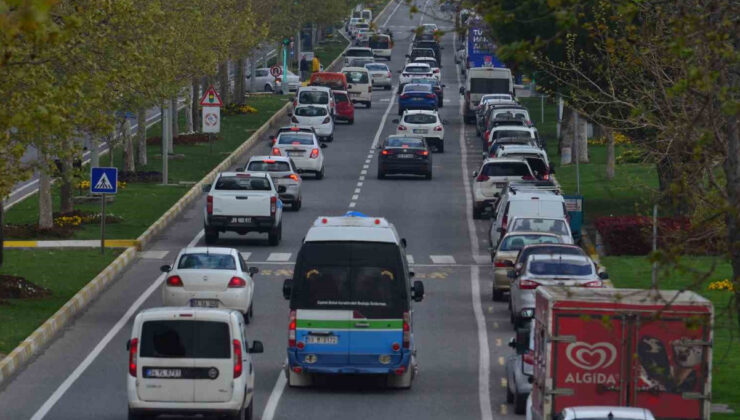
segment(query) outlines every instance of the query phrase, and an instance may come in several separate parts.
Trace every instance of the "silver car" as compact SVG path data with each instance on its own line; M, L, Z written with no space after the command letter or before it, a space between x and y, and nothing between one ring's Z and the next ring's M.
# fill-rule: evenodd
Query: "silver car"
M382 63L373 62L363 65L368 71L370 75L371 81L373 88L379 87L378 88L382 87L386 90L390 90L392 86L392 74L389 68L386 64Z
M507 403L513 403L515 414L525 414L526 404L527 399L532 388L531 379L533 375L534 351L534 337L533 328L530 327L525 329L518 329L516 337L511 339L509 346L513 348L516 352L507 358L505 366L507 381L506 395Z
M295 165L291 158L280 156L252 156L243 171L250 172L256 171L269 173L279 190L279 194L280 200L291 205L291 210L296 211L300 209L302 205L302 194L301 190L302 184L302 179L298 173ZM285 187L285 191L281 191L281 186Z

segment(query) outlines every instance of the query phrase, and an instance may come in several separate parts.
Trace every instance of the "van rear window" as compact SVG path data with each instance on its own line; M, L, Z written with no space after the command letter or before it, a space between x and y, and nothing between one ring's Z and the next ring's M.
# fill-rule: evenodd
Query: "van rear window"
M231 343L229 326L226 322L204 321L147 321L142 324L140 357L151 358L182 358L205 359L225 359L231 357Z
M508 93L510 90L509 79L492 78L470 78L470 92L475 93Z

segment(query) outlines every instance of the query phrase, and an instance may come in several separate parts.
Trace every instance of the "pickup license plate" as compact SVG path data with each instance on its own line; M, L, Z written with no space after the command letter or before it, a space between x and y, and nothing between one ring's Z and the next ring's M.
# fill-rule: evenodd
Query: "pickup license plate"
M333 345L338 344L338 337L333 335L325 336L307 335L307 344L324 344Z
M428 133L428 130L426 129L413 129L413 133L420 134L424 134Z
M193 307L213 308L217 308L219 306L218 304L218 300L212 299L191 299L190 302L190 306Z
M250 221L252 221L250 217L232 217L231 219L231 223L234 224L247 224L252 222Z
M406 159L413 158L413 154L398 154L397 157L402 159Z
M144 371L144 376L148 378L174 379L183 378L183 373L182 369L164 368L149 368Z

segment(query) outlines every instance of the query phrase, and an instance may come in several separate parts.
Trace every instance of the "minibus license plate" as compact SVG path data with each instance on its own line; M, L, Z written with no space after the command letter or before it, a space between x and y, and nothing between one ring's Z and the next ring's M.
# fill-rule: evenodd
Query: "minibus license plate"
M149 378L183 378L183 373L181 369L172 369L153 368L145 370L145 376Z
M307 338L307 344L338 344L338 337L333 335L328 336L324 336L308 335Z

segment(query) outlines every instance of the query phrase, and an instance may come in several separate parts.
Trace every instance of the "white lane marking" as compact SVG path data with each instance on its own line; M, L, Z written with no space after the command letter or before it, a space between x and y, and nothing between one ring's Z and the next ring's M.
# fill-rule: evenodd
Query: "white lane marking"
M291 257L292 253L270 253L267 259L267 261L274 262L282 262L289 261Z
M362 182L358 182L357 185L358 188L361 188L362 187L364 183Z
M164 259L169 253L169 251L157 251L151 250L149 251L144 251L139 253L140 258L145 259Z
M251 252L240 252L241 255L244 261L248 261L252 254Z
M356 194L352 196L352 200L357 200L359 199L359 195L357 194Z
M349 206L350 208L354 208L356 205L356 203L354 202L350 202Z
M364 166L363 164L363 169L368 169L369 167L369 165L365 164Z
M359 179L360 181L364 181L365 180L365 176L363 175L364 176L360 176Z
M415 261L413 255L407 254L407 260L409 264L414 264Z
M261 418L263 420L272 420L275 414L279 401L287 383L287 380L285 376L285 373L281 370L278 375L277 380L266 405Z
M367 164L369 164L371 161L371 157L368 157L365 162Z
M357 194L361 193L361 188L356 188L354 191L355 194Z
M430 258L434 264L456 264L456 262L453 256L449 255L430 255Z
M478 333L479 350L479 359L478 390L481 415L481 420L493 420L490 394L490 364L489 349L486 323L482 308L480 286L480 267L474 265L471 269L471 295ZM461 176L465 192L466 214L471 251L476 261L479 254L479 248L475 226L472 216L472 196L471 187L467 178L468 171L467 156L467 148L465 142L465 124L463 113L464 102L460 96L459 100L459 111L461 126L459 137L461 156ZM457 86L461 85L459 65L456 65ZM453 37L453 51L456 51L457 33Z
M361 175L365 175L367 174L367 170L363 169L361 172Z
M160 287L165 278L165 273L162 273L136 300L119 320L87 356L32 416L30 420L40 420L44 418L53 407L85 371L89 367L112 340L128 323L130 319L150 296ZM187 246L190 247L194 246L204 235L204 231L202 229Z

